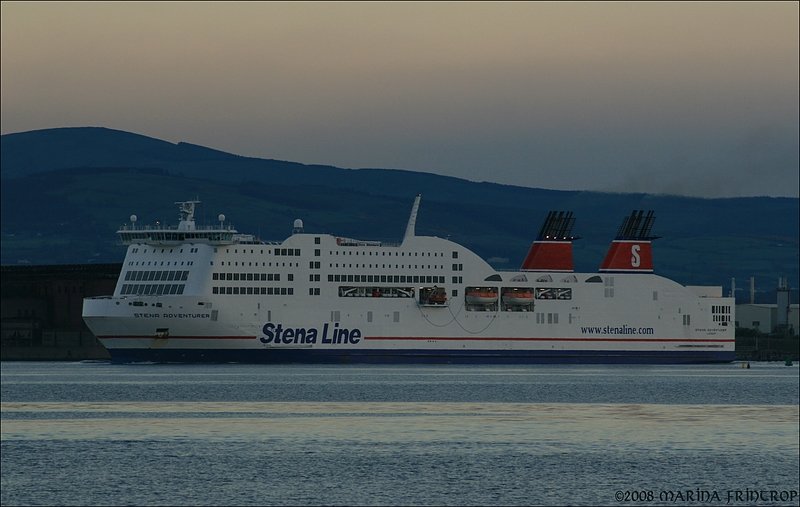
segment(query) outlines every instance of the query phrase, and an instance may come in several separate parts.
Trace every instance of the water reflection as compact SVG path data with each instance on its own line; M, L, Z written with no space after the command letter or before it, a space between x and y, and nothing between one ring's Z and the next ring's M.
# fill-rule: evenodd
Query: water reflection
M717 450L739 446L743 442L758 442L762 449L772 448L800 452L797 436L799 413L798 406L613 404L436 403L255 402L206 402L74 403L10 402L1 404L3 423L0 432L3 440L148 440L171 439L228 440L275 440L354 441L385 444L389 443L434 442L511 443L545 448L558 445L601 448L606 446L657 447L664 445L688 449L712 448Z

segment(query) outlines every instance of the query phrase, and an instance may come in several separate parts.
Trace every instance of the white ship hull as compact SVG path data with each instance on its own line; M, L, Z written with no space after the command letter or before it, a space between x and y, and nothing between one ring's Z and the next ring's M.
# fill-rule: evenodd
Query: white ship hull
M443 239L413 235L413 221L401 245L387 245L298 232L279 244L229 239L200 238L163 240L151 234L148 239L131 241L114 295L84 300L83 317L115 361L216 362L340 362L535 363L539 362L646 363L726 362L734 360L733 299L706 294L651 273L551 273L531 271L499 272L463 246ZM531 304L477 304L466 297L470 287L492 287L497 295L519 288L537 295ZM446 288L446 304L423 304L418 296L430 287Z

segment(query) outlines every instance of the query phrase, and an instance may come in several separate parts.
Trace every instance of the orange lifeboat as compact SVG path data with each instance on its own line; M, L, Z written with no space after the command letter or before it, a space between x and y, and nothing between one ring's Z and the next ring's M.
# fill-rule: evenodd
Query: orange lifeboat
M475 288L466 290L466 302L470 304L483 305L492 304L497 302L498 296L496 289Z
M524 305L531 305L534 301L534 295L532 290L528 289L511 289L503 292L503 300L504 304L513 306Z

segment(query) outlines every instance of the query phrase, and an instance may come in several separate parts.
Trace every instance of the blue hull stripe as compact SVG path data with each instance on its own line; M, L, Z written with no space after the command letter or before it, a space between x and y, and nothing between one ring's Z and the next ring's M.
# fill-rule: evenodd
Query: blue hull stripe
M735 351L604 351L590 350L556 351L551 350L517 351L446 350L442 351L418 350L391 350L369 349L363 350L295 349L127 349L114 348L109 350L114 363L144 362L217 363L363 363L386 364L700 364L733 362L735 358Z

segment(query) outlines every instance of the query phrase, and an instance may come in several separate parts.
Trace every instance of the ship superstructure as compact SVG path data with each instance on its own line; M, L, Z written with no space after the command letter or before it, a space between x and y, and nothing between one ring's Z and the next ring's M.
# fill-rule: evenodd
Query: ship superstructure
M114 295L84 299L83 316L88 326L109 351L114 361L201 362L305 362L648 363L726 362L734 360L733 299L722 297L721 287L687 287L652 273L652 212L635 211L626 218L597 273L576 273L572 266L573 216L567 212L550 212L519 271L498 271L466 247L442 238L416 235L415 225L421 197L416 197L402 242L394 244L304 232L302 220L295 220L293 234L281 242L265 242L226 226L223 214L216 226L198 227L193 218L198 201L180 201L178 227L137 227L135 217L117 233L128 248Z

